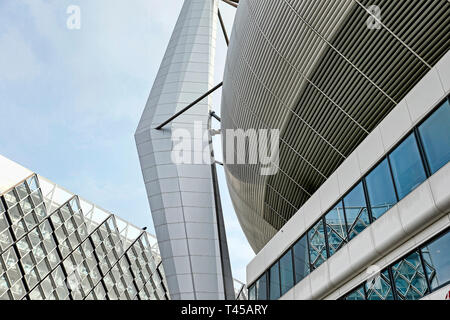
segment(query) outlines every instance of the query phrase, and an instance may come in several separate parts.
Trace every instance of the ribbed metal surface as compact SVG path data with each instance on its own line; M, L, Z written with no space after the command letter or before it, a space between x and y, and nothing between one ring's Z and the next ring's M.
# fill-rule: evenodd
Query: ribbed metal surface
M233 202L243 229L254 250L258 251L326 180L346 158L428 71L450 49L450 3L445 0L332 0L278 0L249 0L241 2L237 11L226 64L222 102L222 129L277 128L281 130L279 172L271 177L260 176L258 165L226 165L227 180ZM373 5L380 7L380 29L368 28L371 16L368 9Z

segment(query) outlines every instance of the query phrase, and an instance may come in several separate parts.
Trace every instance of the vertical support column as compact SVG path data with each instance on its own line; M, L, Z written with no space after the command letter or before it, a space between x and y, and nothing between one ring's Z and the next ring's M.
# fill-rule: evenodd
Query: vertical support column
M225 234L215 170L202 158L210 156L212 150L208 144L209 116L213 99L209 96L203 98L190 108L186 109L190 103L214 87L214 71L215 47L218 19L218 0L185 0L135 135L136 142L141 166L170 295L172 299L223 299L231 297L230 290L234 293ZM173 162L172 154L180 133L191 135L185 140L191 147L188 161ZM172 120L160 130L154 130L168 119ZM185 111L174 119L181 110Z

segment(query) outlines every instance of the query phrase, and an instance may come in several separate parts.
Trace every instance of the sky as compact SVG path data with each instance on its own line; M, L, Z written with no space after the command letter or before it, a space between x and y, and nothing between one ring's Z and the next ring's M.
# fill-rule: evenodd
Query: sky
M177 0L0 0L0 131L0 154L20 164L109 211L140 227L147 226L150 232L154 230L134 140L134 134L183 2ZM241 229L230 200L222 167L218 167L222 202L233 274L235 278L245 282L245 268L254 255ZM222 35L218 33L215 75L216 84L221 81L226 58L226 45ZM69 29L66 24L71 15L67 10L72 4L80 7L80 29ZM224 3L219 3L229 34L231 32L235 9ZM214 111L220 114L220 90L213 95ZM214 142L216 157L220 160L220 143L218 137Z

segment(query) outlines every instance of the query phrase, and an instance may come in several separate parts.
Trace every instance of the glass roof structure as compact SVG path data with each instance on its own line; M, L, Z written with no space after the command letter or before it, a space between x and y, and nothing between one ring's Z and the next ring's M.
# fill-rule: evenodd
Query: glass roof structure
M153 235L131 224L90 202L81 198L43 177L34 173L0 195L0 300L21 299L38 300L42 299L71 300L163 300L170 299L156 239Z

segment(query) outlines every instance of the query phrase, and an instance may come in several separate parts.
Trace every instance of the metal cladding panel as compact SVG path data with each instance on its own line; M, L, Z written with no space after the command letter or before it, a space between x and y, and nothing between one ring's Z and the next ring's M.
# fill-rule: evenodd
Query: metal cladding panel
M154 130L157 126L213 87L216 32L218 3L212 0L185 0L183 6L137 129L135 136L140 162L169 289L172 299L234 299L230 266L225 241L217 227L223 223L217 217L211 164L174 163L171 156L175 143L172 139L176 130L186 130L192 134L189 144L200 143L209 159L211 152L207 141L202 140L203 135L209 136L208 126L211 97L206 98L189 110L160 130ZM194 122L200 122L198 128L194 129Z
M235 209L242 227L253 249L258 252L319 188L362 141L405 96L450 48L450 3L446 0L427 1L419 0L334 0L328 1L306 0L249 0L239 2L227 55L222 96L222 129L280 129L279 171L274 176L260 176L258 166L225 164L227 182ZM222 135L223 145L226 145L226 136Z

